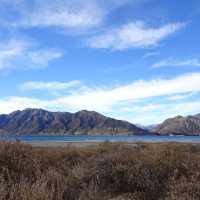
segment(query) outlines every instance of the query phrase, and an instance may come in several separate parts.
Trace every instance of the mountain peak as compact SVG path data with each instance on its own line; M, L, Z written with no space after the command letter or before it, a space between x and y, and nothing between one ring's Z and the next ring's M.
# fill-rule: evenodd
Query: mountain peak
M167 135L171 134L184 135L200 135L200 114L192 116L192 115L185 117L181 116L177 116L166 120L155 128L153 131L158 133L161 134Z
M95 111L83 110L81 110L77 112L74 114L83 113L95 113Z
M183 119L184 117L180 115L179 115L174 118L175 119Z

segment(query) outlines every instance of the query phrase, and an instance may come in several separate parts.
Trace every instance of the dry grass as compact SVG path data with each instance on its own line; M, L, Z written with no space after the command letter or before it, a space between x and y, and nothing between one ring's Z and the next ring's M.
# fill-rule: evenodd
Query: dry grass
M135 147L121 144L113 144L105 143L96 147L79 149L77 148L34 148L30 146L18 143L0 142L0 200L98 200L194 200L200 200L200 145L187 144L139 144Z

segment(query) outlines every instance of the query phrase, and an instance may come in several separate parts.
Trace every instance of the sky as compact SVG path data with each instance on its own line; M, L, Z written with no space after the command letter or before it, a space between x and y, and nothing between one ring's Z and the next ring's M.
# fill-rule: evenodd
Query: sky
M0 0L0 114L7 114L15 110L21 110L27 108L41 108L54 111L76 112L80 110L93 110L109 116L139 124L147 125L160 123L167 118L179 115L190 115L200 113L200 28L199 24L200 18L200 0L194 0L161 0L56 0L52 1L46 0Z

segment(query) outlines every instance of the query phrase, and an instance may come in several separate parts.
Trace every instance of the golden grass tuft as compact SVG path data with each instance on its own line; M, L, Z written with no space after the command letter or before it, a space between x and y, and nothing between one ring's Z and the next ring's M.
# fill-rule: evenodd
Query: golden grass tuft
M141 143L134 146L128 145L121 143L111 144L107 142L95 147L81 148L75 148L71 147L65 148L35 148L18 142L14 143L8 142L0 142L0 200L191 200L196 200L200 199L200 145L188 144L147 144Z

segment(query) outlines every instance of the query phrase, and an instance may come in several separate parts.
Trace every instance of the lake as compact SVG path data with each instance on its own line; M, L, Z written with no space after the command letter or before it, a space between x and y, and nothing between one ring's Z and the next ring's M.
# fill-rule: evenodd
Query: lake
M157 136L153 135L137 136L92 136L84 135L76 136L56 135L25 135L15 136L11 135L13 136L0 136L0 140L13 141L20 140L18 141L29 142L94 142L101 142L105 141L116 142L200 142L200 136Z

